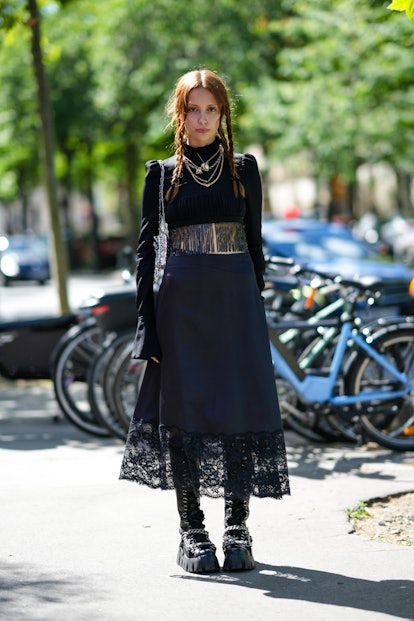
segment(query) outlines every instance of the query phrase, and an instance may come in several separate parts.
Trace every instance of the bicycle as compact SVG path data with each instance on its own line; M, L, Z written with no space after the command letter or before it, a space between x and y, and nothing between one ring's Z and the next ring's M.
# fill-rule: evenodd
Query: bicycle
M382 445L395 450L414 450L414 416L411 377L414 359L414 318L401 319L393 318L382 324L375 322L368 328L362 326L355 311L360 298L378 294L382 287L380 282L372 280L368 283L355 280L336 279L335 283L340 289L343 309L339 317L324 321L326 327L307 348L307 357L297 358L280 338L277 329L271 334L270 345L280 398L281 411L303 427L306 423L311 431L318 418L330 420L327 416L338 416L348 424L355 426L368 437ZM296 273L322 275L315 271L296 266ZM309 321L299 322L295 324L296 329L309 330ZM314 368L323 355L325 367Z
M298 360L301 368L305 369L311 366L327 366L327 346L338 336L338 325L337 318L344 309L345 300L339 295L339 284L324 273L319 273L317 278L301 280L305 274L300 271L292 259L281 257L266 257L267 268L265 277L266 285L264 300L270 341L277 334L277 339L284 343ZM307 439L318 442L327 441L358 441L358 435L352 424L338 423L334 414L318 416L312 411L301 408L289 412L285 406L282 411L285 427L292 429ZM283 405L287 401L299 405L292 386L279 382L279 395ZM364 306L368 306L374 301L371 297ZM279 273L282 268L283 274Z
M123 330L127 330L135 326L136 319L135 288L127 286L119 286L92 296L77 311L78 323L62 337L54 349L51 360L51 373L56 399L65 417L81 430L94 435L106 437L112 434L96 416L96 412L92 410L89 398L89 381L92 364L102 351L105 339L111 332L115 335Z

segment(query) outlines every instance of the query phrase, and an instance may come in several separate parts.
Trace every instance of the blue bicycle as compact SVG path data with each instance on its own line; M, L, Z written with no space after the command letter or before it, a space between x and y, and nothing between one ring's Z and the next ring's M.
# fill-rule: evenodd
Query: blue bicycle
M308 437L312 438L313 429L318 431L318 422L325 420L351 438L355 439L361 434L388 448L396 450L414 450L414 404L413 399L414 365L414 318L401 318L395 317L379 320L363 326L357 314L357 308L362 299L378 295L382 287L379 281L362 282L357 280L334 279L338 293L337 298L331 304L332 314L324 308L321 318L316 315L308 320L293 321L289 326L283 320L279 326L269 323L270 345L278 389L282 415L295 430L309 430ZM311 325L316 331L300 355L286 341L286 329L298 334L309 331ZM310 273L306 269L295 267L295 273Z

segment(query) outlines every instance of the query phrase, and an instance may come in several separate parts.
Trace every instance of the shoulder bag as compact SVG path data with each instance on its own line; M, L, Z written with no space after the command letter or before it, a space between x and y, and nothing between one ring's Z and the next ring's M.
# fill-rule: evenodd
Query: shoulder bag
M165 218L164 195L164 184L165 170L163 161L159 160L160 169L161 171L160 175L159 194L159 222L158 235L154 236L155 261L154 270L154 283L160 284L164 271L167 258L168 246L168 226Z

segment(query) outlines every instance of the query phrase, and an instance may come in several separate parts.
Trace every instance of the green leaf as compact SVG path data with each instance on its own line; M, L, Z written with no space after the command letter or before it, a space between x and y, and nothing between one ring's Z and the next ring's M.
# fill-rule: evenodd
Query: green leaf
M393 0L387 8L390 10L401 11L405 11L407 15L411 20L414 14L414 0Z

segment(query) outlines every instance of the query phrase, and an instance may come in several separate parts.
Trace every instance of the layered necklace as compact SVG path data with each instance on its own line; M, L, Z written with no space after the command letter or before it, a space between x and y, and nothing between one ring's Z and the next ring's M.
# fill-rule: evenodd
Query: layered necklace
M197 151L197 155L200 160L199 164L194 163L193 161L186 156L184 156L184 165L195 182L204 187L209 187L216 183L220 177L223 169L224 159L224 150L222 145L220 143L218 150L206 161L204 161ZM204 173L211 173L207 179L200 176Z

